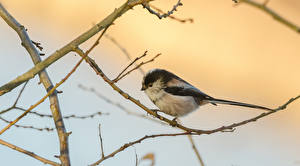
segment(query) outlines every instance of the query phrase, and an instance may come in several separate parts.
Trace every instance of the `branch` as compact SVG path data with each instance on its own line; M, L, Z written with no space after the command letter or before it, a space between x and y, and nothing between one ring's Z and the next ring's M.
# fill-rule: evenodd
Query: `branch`
M120 46L122 45L118 43L120 42L116 42L118 41L111 36L107 34L104 36L107 38L114 44L122 51L129 61L131 61L131 57L127 50L122 46ZM139 72L140 71L142 75L145 75L145 73L143 69L141 68L139 68Z
M177 7L184 5L181 3L181 0L177 0L179 1L174 5L172 9L166 13L161 14L157 12L152 9L151 8L148 2L143 3L142 6L148 10L148 12L154 15L155 15L160 19L168 17L173 14L174 11L177 11Z
M218 132L226 132L230 131L230 132L234 131L234 128L257 120L268 115L275 113L286 108L286 106L299 98L300 98L300 95L295 98L290 99L288 102L274 110L275 111L269 111L268 113L264 113L254 118L227 126L223 126L216 129L210 130L202 130L189 128L182 125L173 120L171 120L160 115L156 112L152 110L151 110L142 104L140 102L123 91L111 80L107 77L95 62L94 60L87 56L86 58L86 62L91 66L96 73L97 75L101 76L104 81L106 82L116 91L122 96L126 99L130 100L132 102L141 108L149 114L170 125L171 126L176 127L183 130L187 132L194 133L198 135L205 134L210 134ZM85 56L84 52L79 49L74 50L81 56Z
M100 143L101 147L100 145L101 149L101 155L103 159L105 155L104 154L103 142L101 132L101 127L100 123L98 127L99 129L99 133Z
M192 148L194 151L196 155L198 160L199 160L201 166L205 166L203 159L202 159L198 150L191 135L187 135L190 142L192 146Z
M142 58L146 56L148 51L145 51L144 54L139 57L135 58L129 65L125 67L126 68L122 70L119 74L114 80L114 82L118 82L117 81L127 69L131 66L137 61Z
M109 104L110 104L117 107L121 110L125 112L126 114L131 115L137 117L144 118L148 120L150 120L154 122L159 123L163 125L164 125L166 124L162 122L162 121L154 119L150 117L143 114L136 113L129 110L124 106L117 102L115 102L111 100L105 96L101 94L93 88L88 88L80 84L79 83L78 87L85 91L87 91L95 94L95 95Z
M20 128L31 129L39 131L48 131L49 132L54 131L54 128L44 127L46 128L40 128L32 126L22 125L20 125L14 124L15 127ZM11 121L9 121L0 116L0 120L4 121L6 123L11 123Z
M267 7L268 0L267 0L263 3L260 3L253 0L232 0L236 3L245 3L256 8L261 10L272 17L277 21L281 23L294 31L298 33L300 33L300 27L288 20L283 17L273 10L271 8Z
M129 74L133 71L139 68L144 65L154 61L155 59L161 55L160 53L155 56L151 59L147 61L143 62L142 62L134 67L134 68L125 73L126 74L121 75L123 72L135 62L146 55L147 51L142 56L137 58L130 64L125 68L125 70L120 73L119 76L118 75L115 79L111 80L116 83L117 82Z
M147 139L159 137L167 137L174 136L189 135L194 133L186 132L182 132L184 133L167 134L161 134L151 135L147 135L135 141L127 143L122 146L113 152L108 155L105 156L100 159L94 163L89 166L94 166L98 165L105 160L110 158L123 151L129 147L130 147L136 144L140 143L145 140Z
M0 115L5 113L11 110L16 108L18 106L16 106L22 94L23 93L26 86L28 82L29 81L25 82L25 83L21 89L13 105L10 107L6 109L1 111L0 114Z
M66 131L62 117L56 90L55 89L52 93L48 95L50 103L50 108L52 112L53 118L57 131L59 139L60 145L60 160L63 165L70 165L70 162L68 146L68 135ZM6 10L0 2L0 15L10 27L14 29L18 34L22 42L22 45L27 51L30 55L32 60L36 66L34 68L40 64L41 60L39 51L35 47L28 35L26 29L15 19ZM46 68L39 68L39 71L35 74L39 74L40 81L42 82L46 90L47 91L53 87L53 85L45 69ZM17 78L22 78L20 82L10 84L3 86L7 88L0 87L0 96L5 93L10 91L10 90L26 81L30 79L24 79L23 80L24 76L20 76ZM29 74L29 78L33 78L34 75ZM26 113L22 115L26 116Z
M32 78L37 74L39 73L47 67L73 50L81 44L86 41L92 37L100 31L104 29L113 23L117 18L121 16L128 11L128 10L133 8L134 6L139 5L143 3L151 1L152 0L127 0L123 5L116 9L108 16L100 22L84 33L69 43L58 50L43 61L38 63L32 68L20 76L0 87L0 96L10 91L24 82ZM2 18L4 14L4 9L0 3L0 14ZM20 28L24 28L22 25Z
M81 116L73 114L64 116L61 118L66 119L81 119L94 118L95 116L108 115L110 114L108 113L97 112L90 114ZM53 118L53 116L52 115L37 113L39 112L29 112L29 114L31 114L41 117ZM21 110L22 111L26 111L26 109L19 107L14 107L13 109Z
M25 154L38 160L44 163L45 164L47 164L55 166L60 166L60 164L53 161L47 159L35 154L35 153L28 151L19 147L9 143L1 139L0 140L0 144L1 144L8 147L12 149L20 152Z
M185 19L178 18L172 15L169 15L168 18L178 21L182 23L184 23L188 22L193 23L194 22L193 18L189 18ZM149 6L154 9L158 11L159 13L168 14L164 12L164 11L159 8L155 6L150 4Z

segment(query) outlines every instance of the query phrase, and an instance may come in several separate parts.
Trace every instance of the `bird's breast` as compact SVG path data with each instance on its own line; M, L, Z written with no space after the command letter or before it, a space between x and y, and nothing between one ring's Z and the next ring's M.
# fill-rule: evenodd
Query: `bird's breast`
M178 117L181 116L183 116L193 111L198 108L199 105L196 102L194 98L195 97L187 96L179 96L170 94L165 92L166 91L161 90L161 91L157 93L153 93L147 94L151 100L160 110L161 111L167 114Z

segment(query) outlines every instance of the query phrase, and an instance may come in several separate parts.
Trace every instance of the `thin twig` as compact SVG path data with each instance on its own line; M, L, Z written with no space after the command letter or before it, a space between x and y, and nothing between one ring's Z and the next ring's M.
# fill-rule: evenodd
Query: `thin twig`
M20 128L31 129L39 131L48 131L49 132L54 131L54 128L47 127L43 128L33 127L35 126L20 125L14 124L14 126ZM9 121L0 116L0 120L4 121L6 123L11 123L11 121Z
M164 137L177 136L193 134L194 133L188 132L184 132L182 133L166 134L147 135L135 141L127 143L122 146L108 155L105 156L100 159L94 163L89 166L94 166L98 165L105 160L112 157L117 154L134 145L140 143L145 140L147 139L159 137Z
M177 11L177 7L184 5L181 3L181 0L177 0L179 1L174 5L172 9L166 13L161 14L157 12L152 9L151 8L149 4L150 3L144 3L142 4L144 8L146 8L148 11L150 13L154 15L155 15L160 19L168 17L174 13L174 11Z
M29 81L26 81L18 94L18 95L15 101L12 106L0 112L0 115L5 113L17 107L18 106L16 106L22 94L23 93L26 86Z
M101 125L100 123L98 127L99 129L99 137L100 141L101 153L102 158L104 158L105 155L104 154L103 142L101 132Z
M236 3L244 3L254 7L261 10L272 17L277 21L281 23L294 31L298 33L300 33L300 27L292 22L283 17L276 12L272 9L267 6L267 3L270 1L266 0L265 2L261 3L257 2L253 0L232 0Z
M109 104L110 104L117 107L121 110L125 112L126 114L131 115L137 117L143 118L154 122L159 123L163 125L167 125L166 124L159 120L155 119L153 119L153 118L143 114L136 113L132 111L131 111L124 106L118 102L113 101L108 98L97 91L93 88L88 88L81 84L79 84L78 87L83 90L86 91L93 93L98 97L103 100Z
M192 146L193 151L195 152L196 156L199 161L201 166L205 166L204 162L201 156L200 155L200 154L197 148L193 139L191 135L187 135L188 138Z
M41 51L43 50L43 46L42 48L41 43L33 41L32 39L31 42Z
M58 87L63 83L74 73L81 63L85 57L83 56L80 60L68 74L58 83L52 88L48 92L45 96L36 103L33 105L28 109L21 115L0 131L0 135L2 134L13 125L19 121L21 119L29 112L40 104L45 101L45 99L51 95L56 89Z
M135 166L138 166L138 158L137 153L135 148L134 147L135 155Z
M134 60L121 71L115 79L113 79L114 82L118 82L115 80L119 80L119 79L125 71L137 61L142 58L146 56L148 51L146 51L143 53L144 54L140 56L135 58Z
M188 18L184 19L178 18L172 15L169 15L168 18L178 21L182 23L184 23L188 22L193 23L194 21L194 19L192 18ZM164 11L157 7L153 5L149 4L150 7L156 10L160 13L166 14Z
M129 61L131 61L131 57L127 50L114 38L111 36L107 34L104 36L108 39L114 44L122 51ZM141 68L139 68L140 73L143 75L145 75L145 71Z
M154 61L155 59L161 55L160 53L158 54L151 59L147 61L143 62L142 62L135 67L124 74L112 80L112 81L116 83L117 82L132 72L137 69L144 65Z
M109 115L109 113L105 113L98 111L100 112L96 112L91 114L81 116L77 115L74 114L70 115L63 116L64 119L81 119L94 118L96 116ZM48 114L43 114L36 112L29 112L29 114L32 114L40 117L53 118L53 116ZM17 109L22 111L26 111L26 109L20 107L16 107L12 109Z
M48 164L54 166L60 166L60 164L56 162L49 160L38 155L32 152L31 152L19 147L5 141L1 139L0 140L0 144L1 144L8 147L12 149L20 152L25 154L38 160L44 163L44 164Z

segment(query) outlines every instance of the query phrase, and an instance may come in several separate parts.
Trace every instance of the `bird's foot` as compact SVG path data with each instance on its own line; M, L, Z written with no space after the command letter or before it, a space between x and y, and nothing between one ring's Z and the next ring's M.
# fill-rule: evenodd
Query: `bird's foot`
M158 111L161 111L157 109L152 109L150 110L154 112L154 116L157 117L159 116Z
M175 117L172 121L172 123L170 124L172 127L176 127L178 124L177 119L178 121L178 117Z

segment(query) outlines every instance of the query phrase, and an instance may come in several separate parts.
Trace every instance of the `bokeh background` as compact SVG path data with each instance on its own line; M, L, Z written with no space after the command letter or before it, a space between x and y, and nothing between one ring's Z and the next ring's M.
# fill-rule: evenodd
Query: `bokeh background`
M143 67L143 69L164 68L177 74L206 93L214 97L253 103L270 107L277 107L300 93L300 46L300 35L274 20L263 12L245 4L234 7L232 1L195 1L183 1L184 5L174 15L180 18L194 18L194 23L183 24L170 19L159 20L141 7L136 7L117 20L107 33L124 46L133 57L141 55L145 50L149 50L149 55L162 54L156 61ZM121 103L134 112L145 114L142 110L116 93L97 76L84 62L75 74L58 89L64 92L59 95L60 103L63 115L75 114L85 115L98 111L110 114L87 120L65 120L67 131L72 131L69 141L71 160L74 166L88 165L100 158L100 145L98 135L98 124L102 124L102 134L104 142L105 153L108 154L125 143L149 134L168 133L179 131L171 127L162 125L128 115L117 108L106 103L92 94L78 88L79 84L94 88L109 98ZM193 137L205 163L209 166L263 166L267 165L280 166L300 165L300 104L298 100L285 110L238 128L234 133L221 133ZM41 42L46 57L69 42L101 20L124 2L124 0L76 0L54 0L50 1L32 0L1 0L6 9L22 24L26 27L32 40ZM139 158L148 153L155 153L156 166L179 165L199 165L186 136L178 137L158 138L146 141L120 153L113 158L104 161L102 165L135 165L135 150ZM17 34L1 19L0 24L0 84L2 85L28 70L33 66L30 58L21 45ZM186 126L202 129L211 129L257 116L262 111L230 106L213 106L207 105L181 119ZM13 127L0 138L48 158L57 161L53 156L58 154L59 150L56 132L41 132ZM100 44L91 54L107 75L113 78L128 64L128 60L110 40L103 38ZM268 5L284 17L300 26L300 0L271 0ZM121 88L151 108L155 107L140 90L142 75L137 71L118 83ZM47 69L54 84L65 76L79 59L74 53L70 53ZM1 165L44 165L36 160L0 145ZM19 102L19 106L28 107L46 94L44 88L39 84L36 76L29 84ZM54 126L52 119L41 119L30 114L18 123L40 127ZM0 97L0 111L12 105L20 87L10 93ZM168 11L176 1L157 1L152 4ZM44 113L50 113L48 100L34 110ZM14 110L2 117L13 120L21 112ZM95 37L80 47L87 48L92 44ZM140 165L149 165L148 161L143 161ZM0 122L1 129L7 124Z

